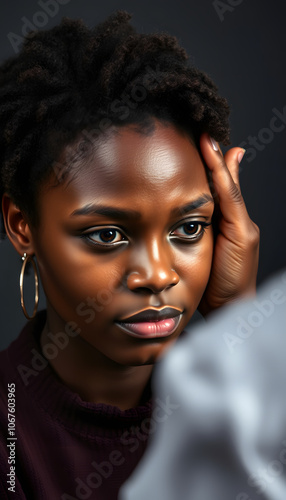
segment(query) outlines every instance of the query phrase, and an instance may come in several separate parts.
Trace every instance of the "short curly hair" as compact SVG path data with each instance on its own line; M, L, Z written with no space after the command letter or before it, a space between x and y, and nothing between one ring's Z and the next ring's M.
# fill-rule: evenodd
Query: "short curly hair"
M190 64L186 52L179 44L177 39L165 33L139 34L130 24L131 14L119 10L91 30L80 20L63 19L60 25L45 31L34 31L27 35L20 53L2 64L0 68L0 200L6 191L19 208L25 212L33 223L37 224L37 194L42 183L49 177L58 158L64 147L71 144L84 131L86 140L101 134L112 124L119 127L129 124L139 124L140 129L153 117L170 122L190 133L196 144L202 132L206 132L225 145L229 143L229 107L226 99L220 97L216 86L207 75Z

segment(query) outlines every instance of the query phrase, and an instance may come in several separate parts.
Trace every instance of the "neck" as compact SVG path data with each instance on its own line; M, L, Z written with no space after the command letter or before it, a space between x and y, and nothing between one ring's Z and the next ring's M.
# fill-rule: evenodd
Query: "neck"
M74 336L66 336L66 342L62 339L62 346L58 350L57 356L49 360L52 367L63 383L76 393L84 400L89 402L106 404L118 407L123 410L135 407L145 402L148 397L147 390L148 382L151 376L153 365L133 366L127 366L119 364L108 358L87 342L78 333ZM64 332L64 322L54 315L49 307L47 309L47 320L41 335L41 345L44 353L46 345L51 343L51 339L55 339L57 332Z

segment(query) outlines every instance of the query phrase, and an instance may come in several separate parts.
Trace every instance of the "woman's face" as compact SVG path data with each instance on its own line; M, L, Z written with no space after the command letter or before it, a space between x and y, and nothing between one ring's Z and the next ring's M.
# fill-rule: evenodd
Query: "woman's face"
M213 236L210 224L214 206L204 167L198 152L188 137L171 125L167 126L156 120L155 130L147 135L137 131L131 126L122 127L100 138L88 159L80 164L81 169L74 167L67 182L43 190L40 202L40 227L33 233L38 264L50 311L63 323L72 321L76 322L86 343L108 359L124 365L137 365L154 363L159 354L177 338L188 322L199 304L209 278L213 251Z

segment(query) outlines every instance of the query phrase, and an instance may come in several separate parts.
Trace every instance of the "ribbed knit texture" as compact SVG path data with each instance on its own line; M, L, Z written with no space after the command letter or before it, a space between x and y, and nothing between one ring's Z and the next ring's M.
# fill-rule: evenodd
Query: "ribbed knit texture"
M147 404L123 411L116 407L103 404L95 404L83 401L78 394L74 393L63 384L49 364L46 365L42 357L39 339L45 320L45 312L41 311L23 330L17 340L12 343L9 348L0 353L0 496L1 500L9 499L20 500L111 500L116 499L120 486L129 476L144 453L148 436L148 424L150 420L152 407L149 392ZM15 493L8 491L7 479L9 448L7 448L8 427L7 416L7 384L15 383L16 415L16 482ZM37 352L37 363L35 364L35 352Z

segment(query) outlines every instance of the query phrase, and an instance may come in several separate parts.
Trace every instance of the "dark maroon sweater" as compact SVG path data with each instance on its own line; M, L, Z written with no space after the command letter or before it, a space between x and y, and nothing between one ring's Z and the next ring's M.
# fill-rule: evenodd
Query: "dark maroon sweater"
M82 401L78 394L74 393L64 385L42 355L39 341L39 337L45 321L45 312L41 312L25 327L16 341L0 354L0 499L29 500L112 500L117 498L119 488L131 473L144 453L147 441L151 412L150 388L146 391L145 398L147 402L138 407L123 411L116 407Z

